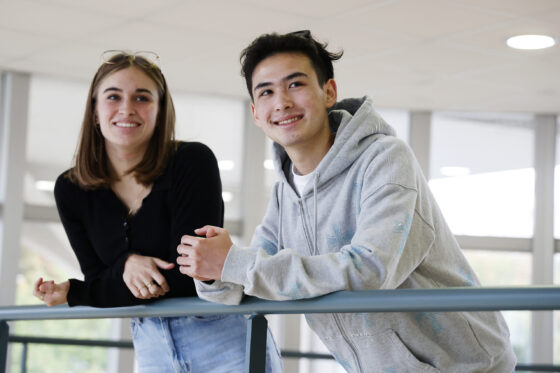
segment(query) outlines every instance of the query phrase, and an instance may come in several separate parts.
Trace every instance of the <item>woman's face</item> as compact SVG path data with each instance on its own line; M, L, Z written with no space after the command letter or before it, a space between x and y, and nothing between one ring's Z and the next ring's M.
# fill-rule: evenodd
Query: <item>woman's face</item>
M145 151L154 132L159 108L159 96L156 84L152 79L141 70L135 67L130 67L115 72L105 77L98 87L95 111L106 146L110 149L138 152Z

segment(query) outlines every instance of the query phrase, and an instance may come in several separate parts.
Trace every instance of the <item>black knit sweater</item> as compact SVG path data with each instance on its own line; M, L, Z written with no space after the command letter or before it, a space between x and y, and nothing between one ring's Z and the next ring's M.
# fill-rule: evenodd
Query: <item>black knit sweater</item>
M62 175L58 177L55 188L55 197L60 217L84 275L84 280L70 279L70 289L67 297L69 306L86 305L97 307L111 307L143 304L151 301L135 298L123 281L124 263L131 253L161 258L176 265L172 270L160 270L170 286L170 291L164 297L197 296L192 278L180 273L176 261L178 255L176 250L182 235L194 235L194 229L207 225L223 226L223 203L221 195L221 183L216 160L211 150L203 144L194 142L186 143L181 141L164 174L154 182L151 192L143 201L141 208L133 216L128 216L128 209L111 189L103 188L84 190Z

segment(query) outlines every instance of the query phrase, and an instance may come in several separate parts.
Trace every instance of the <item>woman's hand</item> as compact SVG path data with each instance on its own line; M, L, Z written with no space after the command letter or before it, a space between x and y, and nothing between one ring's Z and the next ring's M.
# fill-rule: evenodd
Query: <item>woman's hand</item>
M69 290L70 284L68 280L58 284L53 281L44 281L41 277L34 283L33 294L42 301L48 306L53 306L65 303L67 303L67 295Z
M165 277L160 273L160 269L167 270L174 268L174 263L170 263L155 257L144 256L136 254L131 254L126 261L124 268L123 279L129 289L136 298L143 299L148 299L160 297L170 290Z

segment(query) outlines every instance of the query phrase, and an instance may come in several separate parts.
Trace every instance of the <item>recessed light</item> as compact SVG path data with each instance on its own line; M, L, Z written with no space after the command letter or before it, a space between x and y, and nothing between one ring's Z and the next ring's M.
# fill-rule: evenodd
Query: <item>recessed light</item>
M46 180L39 180L35 182L35 188L39 190L49 192L53 192L54 190L55 183L54 181Z
M222 160L218 161L218 166L220 170L224 171L228 171L233 169L234 167L234 162L231 160Z
M515 49L532 50L543 49L551 47L556 44L556 39L550 36L544 35L519 35L508 38L506 42L508 46Z
M222 198L225 204L226 203L231 202L233 199L233 193L227 191L223 191L222 194Z

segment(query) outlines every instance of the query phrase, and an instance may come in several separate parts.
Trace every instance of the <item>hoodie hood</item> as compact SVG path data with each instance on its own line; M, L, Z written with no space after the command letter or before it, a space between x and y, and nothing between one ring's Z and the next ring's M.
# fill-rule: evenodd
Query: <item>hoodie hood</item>
M329 123L331 130L335 135L335 140L332 146L315 170L315 187L328 181L349 167L379 135L395 135L394 129L382 119L374 109L371 98L366 97L345 99L336 103L329 111ZM287 154L281 145L274 143L273 148L275 169L278 171L280 179L286 182L285 170L286 163L289 159Z
M395 135L395 130L385 122L374 109L372 100L368 96L356 99L346 99L336 103L329 111L329 123L331 130L335 135L334 143L314 171L313 180L305 188L301 197L305 197L311 192L313 201L311 238L313 247L311 252L318 254L317 238L318 230L318 210L317 193L321 186L338 176L354 163L370 145L381 135ZM286 176L290 171L291 161L281 144L274 143L273 147L275 168L279 175L279 216L278 247L283 248L283 226L284 193L288 193L294 200L299 198L293 188L286 187L289 183Z

